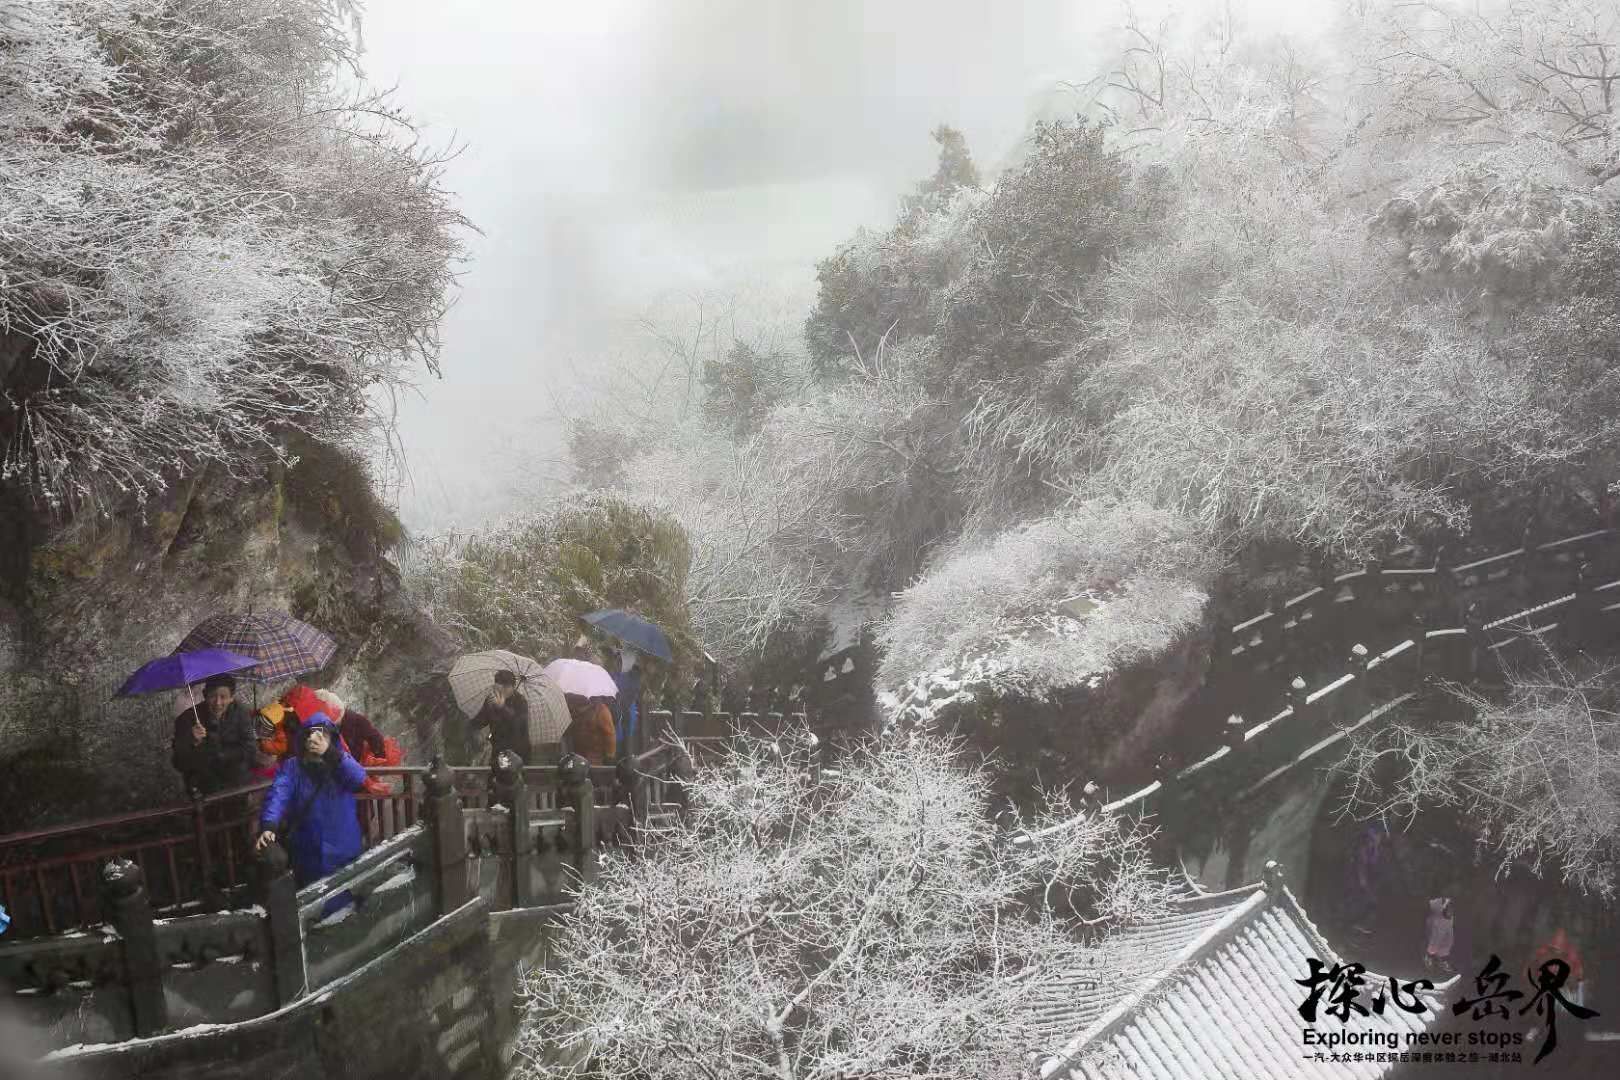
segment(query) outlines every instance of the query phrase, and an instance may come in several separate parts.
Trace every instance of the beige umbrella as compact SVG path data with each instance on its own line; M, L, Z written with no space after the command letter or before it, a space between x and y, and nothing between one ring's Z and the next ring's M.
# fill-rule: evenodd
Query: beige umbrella
M527 701L531 743L537 748L542 744L559 742L571 719L563 691L544 671L541 665L532 659L504 650L489 650L461 656L451 668L448 679L458 705L469 718L476 715L493 687L495 673L504 669L514 673L518 690Z

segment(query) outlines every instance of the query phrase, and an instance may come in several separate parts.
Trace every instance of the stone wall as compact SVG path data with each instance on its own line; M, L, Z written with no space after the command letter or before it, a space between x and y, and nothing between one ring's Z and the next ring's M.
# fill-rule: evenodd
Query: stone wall
M505 1074L502 1057L516 1027L512 996L518 960L545 957L545 927L553 915L541 909L492 916L482 898L473 900L384 955L308 997L267 1015L236 1024L199 1026L171 1034L109 1045L72 1047L49 1055L34 1070L40 1080L255 1080L260 1077L296 1076L303 1080L489 1080Z
M414 731L454 706L434 696L419 700L455 652L454 642L413 607L383 549L396 538L385 526L359 526L325 500L333 469L312 459L289 470L276 467L248 482L203 472L143 506L120 506L106 516L48 519L0 486L0 734L0 818L7 832L166 804L183 793L168 758L176 702L170 693L136 701L108 700L127 675L147 659L166 653L198 622L217 611L250 607L284 610L332 634L339 649L328 669L308 676L315 685L334 687L411 751L421 750ZM360 487L365 478L350 467L345 483ZM265 686L260 701L269 700L279 687ZM246 687L242 699L251 706L254 688Z

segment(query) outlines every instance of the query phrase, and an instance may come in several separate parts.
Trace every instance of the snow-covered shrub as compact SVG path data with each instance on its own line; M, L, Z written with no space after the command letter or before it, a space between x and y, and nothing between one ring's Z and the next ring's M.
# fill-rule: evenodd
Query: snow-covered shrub
M601 608L626 607L658 624L666 632L677 658L677 666L659 665L650 677L674 679L687 668L696 653L687 621L686 579L691 555L681 526L660 512L617 495L597 494L561 499L537 511L500 522L470 536L436 538L417 542L402 561L406 587L424 611L471 649L506 648L544 662L568 652L584 627L579 616Z
M526 1013L517 1042L519 1077L591 1076L615 1080L654 1075L675 1080L804 1080L839 1077L1024 1078L1030 1051L1055 1049L1033 1034L1028 1006L1043 982L1063 973L1125 980L1141 958L1111 944L1106 930L1162 912L1166 878L1151 867L1144 831L1132 822L1085 815L1055 800L1030 828L1071 821L1047 840L1024 846L999 842L986 771L966 765L947 740L923 735L864 745L815 779L789 754L753 738L696 775L691 814L632 852L607 856L560 926L551 965L525 974ZM1088 940L1080 939L1077 915L1095 922Z
M945 698L979 692L1044 698L1061 689L1080 687L1122 665L1159 654L1200 621L1206 599L1204 585L1215 568L1191 529L1172 515L1140 504L1090 503L976 543L964 543L903 594L878 640L886 653L878 679L901 718L927 719Z

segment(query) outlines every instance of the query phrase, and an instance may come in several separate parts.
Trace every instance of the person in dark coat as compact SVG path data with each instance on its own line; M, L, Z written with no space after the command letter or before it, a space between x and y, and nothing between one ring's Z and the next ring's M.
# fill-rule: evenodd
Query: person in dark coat
M260 816L261 830L255 848L263 848L280 839L287 842L296 884L301 887L335 872L359 856L363 846L354 797L366 781L366 772L341 745L337 727L325 713L315 713L300 727L300 752L282 762L269 790ZM326 905L323 916L353 901L343 892Z
M204 685L203 701L178 715L174 722L172 761L190 793L206 795L248 783L257 758L256 732L253 718L242 704L235 700L236 682L229 674L209 678Z
M490 731L491 759L503 751L509 751L517 755L527 764L533 764L533 749L530 737L527 699L516 690L516 675L511 671L505 669L495 672L493 685L486 700L470 723L474 730L488 727Z

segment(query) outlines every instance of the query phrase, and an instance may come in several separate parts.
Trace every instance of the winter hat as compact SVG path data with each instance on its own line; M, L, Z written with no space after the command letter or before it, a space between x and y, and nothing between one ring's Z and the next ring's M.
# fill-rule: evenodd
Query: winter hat
M262 740L272 739L282 727L282 723L289 708L279 702L272 702L259 710L255 719L257 737Z
M313 689L303 684L297 684L282 697L283 703L294 711L301 723L309 723L312 717L318 714L326 716L324 703L317 697Z
M339 732L337 724L324 712L317 711L305 719L303 726L306 734L322 727L329 729L329 734L335 735Z

